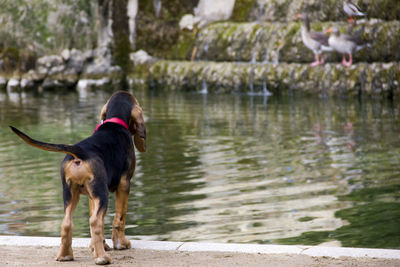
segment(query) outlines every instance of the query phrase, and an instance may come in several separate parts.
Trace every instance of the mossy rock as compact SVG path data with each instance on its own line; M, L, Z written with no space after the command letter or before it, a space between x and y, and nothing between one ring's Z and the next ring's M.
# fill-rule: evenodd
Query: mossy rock
M314 60L313 52L308 49L303 43L301 37L301 22L279 23L248 23L220 22L208 26L200 30L197 36L196 43L198 49L196 56L196 60L231 61L254 62L286 62L290 63L295 62L301 63L310 62ZM353 56L355 62L383 62L400 61L400 21L390 21L386 22L374 20L364 22L366 24L359 24L352 30L355 32L363 30L362 37L371 45L357 52ZM339 27L342 32L346 32L348 27L346 23L331 22L318 22L311 25L313 30L324 31L333 26ZM326 62L337 62L341 60L341 55L334 52L332 53L326 53Z
M286 63L268 64L231 63L172 61L162 60L150 66L146 84L150 87L161 88L165 90L183 90L200 91L206 85L209 92L236 92L249 93L250 88L255 93L261 93L265 87L274 93L280 93L289 90L324 95L335 95L339 94L352 95L366 94L391 95L400 93L400 63L376 63L370 64L362 63L353 65L349 68L336 64L328 64L313 68L305 64L290 64Z
M235 0L235 3L231 18L232 20L241 22L246 21L249 19L251 11L252 10L257 7L257 1L255 0Z

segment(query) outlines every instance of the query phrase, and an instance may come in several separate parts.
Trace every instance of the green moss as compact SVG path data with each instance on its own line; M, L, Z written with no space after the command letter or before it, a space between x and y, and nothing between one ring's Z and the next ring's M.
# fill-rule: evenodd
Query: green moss
M261 28L261 25L257 24L255 24L252 30L252 32L250 38L251 41L255 41L254 40L256 36L257 31Z
M237 23L228 23L230 24L225 24L227 27L222 31L221 32L221 38L224 38L222 39L227 40L237 31L238 25Z
M177 43L172 46L170 56L168 56L172 59L185 60L190 60L195 44L196 37L196 33L194 32L186 31L182 31L179 33L179 37Z
M235 3L231 18L232 20L237 21L242 21L240 22L246 21L251 10L255 5L256 1L257 0L236 0Z
M128 73L131 69L131 62L129 57L129 53L131 52L129 39L128 35L124 34L119 35L115 36L114 41L114 46L113 57L116 64L121 67L121 68L124 73Z

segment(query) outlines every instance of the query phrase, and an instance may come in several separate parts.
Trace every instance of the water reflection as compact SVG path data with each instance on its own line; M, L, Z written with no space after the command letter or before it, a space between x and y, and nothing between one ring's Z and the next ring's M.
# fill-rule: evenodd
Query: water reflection
M370 208L378 214L381 208L394 216L384 216L391 221L397 220L398 190L400 175L399 107L388 100L331 99L291 96L260 96L181 93L145 92L138 91L136 95L144 109L148 136L147 153L138 153L138 166L132 185L128 211L127 234L132 238L160 240L236 242L281 243L318 243L337 239L344 245L356 245L357 240L364 246L383 246L360 241L364 237L357 238L356 229L361 228L368 233L367 225L373 224L370 231L377 232L382 221L373 220ZM62 197L58 171L63 155L36 150L23 144L13 136L7 125L12 124L25 130L37 138L53 142L74 143L90 134L97 123L99 111L111 92L86 93L81 95L71 93L60 95L55 94L18 96L0 95L0 233L7 234L58 236L62 215ZM88 202L83 196L75 216L75 236L88 236ZM112 199L107 217L106 235L110 237L114 206ZM398 231L389 231L393 239L400 240ZM369 195L360 201L347 196ZM400 247L398 242L390 242L390 247ZM366 221L353 219L365 215Z

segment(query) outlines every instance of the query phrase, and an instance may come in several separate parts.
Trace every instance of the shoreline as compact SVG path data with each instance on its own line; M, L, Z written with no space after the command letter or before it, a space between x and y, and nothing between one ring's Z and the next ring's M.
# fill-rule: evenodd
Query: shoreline
M331 257L335 258L344 257L365 257L369 258L400 259L400 250L392 249L358 248L342 247L320 246L286 245L272 245L250 244L217 243L201 242L184 242L162 241L131 240L132 249L191 252L228 252L237 253L260 254L292 254L313 256L322 257ZM16 236L0 236L0 245L7 246L33 246L56 247L60 246L60 237ZM73 238L72 248L88 248L90 243L90 238ZM107 244L112 248L112 243L111 239L106 239Z
M132 249L119 251L112 250L109 253L113 260L112 266L230 266L234 265L263 266L267 265L274 266L308 266L312 265L325 266L400 266L400 250L390 249L381 249L334 247L290 245L227 244L218 243L184 242L132 240ZM95 265L91 253L88 249L90 238L73 238L74 261L66 263L56 262L55 258L60 242L60 237L0 236L0 255L2 262L8 266L80 266ZM107 238L106 242L111 245L111 240Z

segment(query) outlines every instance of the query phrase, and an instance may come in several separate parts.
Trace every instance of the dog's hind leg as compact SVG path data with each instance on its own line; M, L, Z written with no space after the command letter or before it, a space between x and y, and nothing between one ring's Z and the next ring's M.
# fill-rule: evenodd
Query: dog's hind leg
M93 202L94 206L89 222L90 222L91 238L91 243L93 246L93 255L95 259L95 263L99 265L103 265L111 263L111 259L109 255L105 251L103 242L104 238L104 217L106 213L108 201L108 193L104 196L100 197L96 197L92 194L89 194Z
M79 201L80 196L79 189L79 185L73 184L69 189L69 193L70 198L66 200L65 211L65 215L62 223L61 236L61 247L56 259L58 261L69 261L73 260L72 242L73 224L72 217L75 209Z
M126 218L128 199L130 188L130 181L127 176L123 176L120 181L119 185L116 192L115 216L113 222L112 237L114 249L120 250L127 249L131 248L131 244L129 240L125 236L125 228Z
M95 205L93 200L90 197L89 199L90 217L92 216ZM104 232L104 227L103 229L103 243L105 251L110 251L111 249L105 241ZM91 242L89 247L93 253L94 250L94 246L93 239L91 239Z

